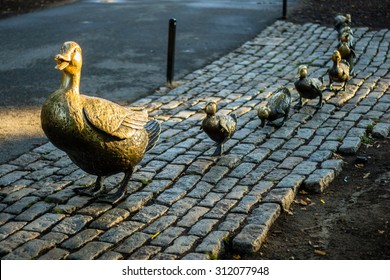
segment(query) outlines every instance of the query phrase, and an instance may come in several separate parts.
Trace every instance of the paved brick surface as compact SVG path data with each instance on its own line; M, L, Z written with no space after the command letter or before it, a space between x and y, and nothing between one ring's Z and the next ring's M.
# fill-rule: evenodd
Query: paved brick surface
M355 29L357 60L355 75L350 81L345 92L324 92L325 106L315 111L316 100L310 101L299 111L291 110L287 122L279 130L269 126L260 129L256 109L277 89L283 85L291 89L294 106L297 101L297 93L293 87L299 64L308 64L311 76L324 76L327 84L326 71L331 64L330 57L337 44L336 33L333 29L315 24L297 25L279 20L254 39L209 65L186 76L181 87L171 90L162 88L155 94L137 101L131 106L145 106L153 117L161 121L163 131L158 145L144 157L128 186L129 196L116 206L78 195L73 190L78 187L90 185L95 179L76 167L65 154L49 143L42 145L14 160L0 166L0 258L5 259L208 259L218 257L228 245L241 252L253 252L259 249L270 228L281 212L288 209L300 187L313 192L322 192L336 176L342 172L343 163L334 153L356 153L369 129L377 137L387 137L390 130L390 55L389 51L390 31L386 29L375 31L364 28ZM215 148L214 143L198 128L205 115L202 110L209 100L218 101L221 113L235 112L238 116L238 128L233 138L226 143L227 154L219 158L210 157ZM108 182L112 186L120 180L121 176L113 176Z

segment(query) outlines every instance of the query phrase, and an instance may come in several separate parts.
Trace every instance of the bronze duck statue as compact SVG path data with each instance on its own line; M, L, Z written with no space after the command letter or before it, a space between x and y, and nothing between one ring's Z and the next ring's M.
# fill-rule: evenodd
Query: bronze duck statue
M212 140L216 142L217 146L215 151L212 156L221 156L224 152L224 143L233 136L236 130L237 122L237 116L233 113L226 115L216 115L217 109L217 103L211 100L206 106L204 110L207 115L205 119L202 121L201 128Z
M340 51L341 58L345 60L349 63L350 69L350 75L353 75L354 71L354 67L356 55L355 49L353 44L354 43L350 41L351 35L349 33L345 33L341 36L340 40L340 44L338 48L339 53Z
M308 77L308 68L306 65L302 65L298 68L298 72L299 80L295 81L294 85L299 95L299 99L298 103L293 107L296 109L302 108L302 98L309 99L314 99L318 97L319 101L315 108L322 108L322 92L321 88L323 83L323 78L314 78Z
M337 50L335 50L332 56L333 65L330 67L328 71L330 85L329 83L329 90L333 90L333 82L343 83L343 84L340 90L345 90L345 88L350 76L350 67L348 62L344 60L342 60L340 52Z
M259 107L257 112L258 116L261 121L260 127L264 127L267 120L271 125L277 127L281 127L287 119L290 110L291 98L291 94L288 88L284 87L277 90L269 99L266 105ZM277 120L282 118L282 121L278 123L273 122Z
M96 182L92 186L75 189L78 193L97 197L101 201L106 201L114 204L125 197L127 190L127 184L136 165L142 160L144 153L153 148L159 137L161 129L159 123L154 120L149 121L147 111L142 108L130 108L121 106L113 102L100 98L80 94L79 89L82 64L82 51L78 44L70 41L64 43L59 53L55 58L57 64L56 69L62 71L62 76L60 86L56 91L49 96L43 105L41 113L41 124L46 135L55 146L64 151L76 165L86 172L97 176ZM104 178L122 172L126 175L117 187L113 194L108 194L103 182Z
M347 14L343 15L341 14L337 14L334 19L335 21L335 25L334 27L337 32L338 32L339 36L343 33L343 29L347 26L351 26L351 14Z

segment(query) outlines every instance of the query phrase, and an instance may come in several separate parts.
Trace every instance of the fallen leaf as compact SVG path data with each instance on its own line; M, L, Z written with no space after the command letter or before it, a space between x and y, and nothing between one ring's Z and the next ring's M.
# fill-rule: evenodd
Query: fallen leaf
M158 232L153 235L152 234L151 240L155 239L161 232L160 231Z
M239 255L233 255L233 259L238 260L242 259L241 258L241 256Z
M384 234L385 231L383 230L378 230L379 235L380 234Z
M299 193L304 195L307 194L309 193L304 190L300 190Z
M326 255L326 252L321 250L316 250L318 249L314 250L314 252L315 254L323 256Z
M365 174L364 174L363 178L365 179L369 177L370 176L370 172L369 172Z
M321 201L320 199L321 203L325 204L325 202L322 198Z
M301 206L307 206L308 204L305 200L301 199L300 198L299 203Z

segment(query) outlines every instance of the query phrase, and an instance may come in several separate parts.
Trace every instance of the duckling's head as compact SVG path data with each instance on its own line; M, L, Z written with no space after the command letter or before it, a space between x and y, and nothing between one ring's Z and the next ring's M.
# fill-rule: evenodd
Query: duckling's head
M209 102L206 106L204 110L207 115L214 115L216 113L217 109L217 103L213 101Z
M347 23L351 23L351 14L346 14L345 17Z
M341 43L348 43L350 39L350 34L346 32L345 32L341 35L340 39Z
M258 116L261 121L261 125L259 126L263 127L265 126L265 122L268 118L271 110L270 109L268 106L260 106L258 109Z
M73 75L80 72L81 71L82 63L82 52L80 46L76 43L72 41L69 41L64 43L60 50L59 54L56 55L54 59L57 62L56 69L63 71L69 74Z
M341 55L339 51L337 50L335 50L332 56L332 61L336 63L340 62L341 60Z
M302 65L300 66L299 66L298 70L298 74L299 78L304 79L302 78L306 78L308 74L308 67L306 65Z

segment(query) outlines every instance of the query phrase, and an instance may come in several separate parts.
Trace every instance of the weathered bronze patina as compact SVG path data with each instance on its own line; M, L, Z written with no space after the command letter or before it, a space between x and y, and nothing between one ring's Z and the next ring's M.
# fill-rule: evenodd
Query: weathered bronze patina
M83 95L79 92L82 63L82 52L80 46L74 42L65 42L55 59L57 63L56 69L62 71L60 87L48 97L42 108L41 115L42 128L49 139L54 145L65 152L75 164L85 171L98 176L95 184L89 187L78 189L79 193L95 196L99 196L99 200L107 201L114 203L120 200L125 196L128 182L137 163L141 161L145 153L155 145L159 137L160 131L160 124L154 120L149 121L147 112L142 108L128 108L104 99ZM114 194L108 194L103 182L104 177L121 172L126 174Z
M355 47L351 40L351 36L349 33L345 33L341 36L340 41L340 45L338 49L340 53L342 59L346 60L349 64L350 68L350 75L353 75L354 71L355 57L356 59Z
M341 89L339 90L345 90L345 88L350 76L350 67L347 61L343 60L342 60L340 52L337 50L335 50L332 56L333 65L331 67L328 71L329 79L330 82L329 87L330 90L333 90L333 82L342 83Z
M322 78L314 78L308 77L308 68L305 64L298 67L298 72L299 80L295 81L294 85L299 95L299 99L298 103L293 107L299 110L302 106L302 99L314 99L318 97L319 101L315 108L322 108L322 89L321 89L323 82Z
M335 21L335 30L338 32L339 36L344 32L344 28L347 27L351 26L351 14L347 14L343 15L341 14L337 14L334 19Z
M232 113L228 115L216 115L217 107L216 102L209 102L206 106L204 110L207 115L203 121L201 127L204 131L212 140L216 142L217 146L216 150L213 154L213 156L221 156L224 151L224 143L233 136L236 129L237 123L237 119L236 114Z
M291 99L291 95L289 89L284 87L277 90L269 99L266 105L259 107L257 113L259 118L261 121L260 127L264 127L267 120L272 126L281 127L287 119L290 109ZM280 122L276 123L273 121L279 120L277 119L282 119Z

